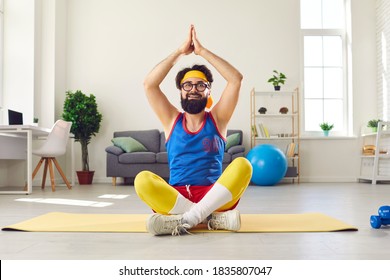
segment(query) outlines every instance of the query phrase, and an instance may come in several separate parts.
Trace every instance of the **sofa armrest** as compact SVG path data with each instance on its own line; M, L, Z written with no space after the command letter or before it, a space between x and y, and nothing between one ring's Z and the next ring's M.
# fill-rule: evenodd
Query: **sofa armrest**
M238 145L234 146L228 149L227 152L228 153L232 155L239 153L245 152L245 147L242 145Z
M110 146L108 147L104 150L108 153L110 153L118 156L124 153L124 151L120 148L116 146Z

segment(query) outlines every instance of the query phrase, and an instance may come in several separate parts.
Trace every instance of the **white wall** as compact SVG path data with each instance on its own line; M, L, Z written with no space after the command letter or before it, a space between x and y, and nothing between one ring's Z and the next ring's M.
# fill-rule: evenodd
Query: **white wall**
M109 145L113 131L139 129L162 128L149 106L143 92L142 83L145 76L154 66L177 48L184 40L190 24L195 24L200 41L212 51L226 59L238 68L244 76L240 101L230 124L230 128L238 128L244 131L248 149L250 124L249 92L253 86L260 90L272 88L266 81L274 68L288 75L286 89L292 89L301 83L300 71L299 0L249 0L241 1L229 0L199 1L175 0L163 1L155 0L57 0L56 8L50 8L49 0L40 0L43 7L49 7L56 17L42 10L42 23L48 21L54 25L55 35L47 36L36 34L36 39L55 50L53 62L44 68L45 55L53 53L41 52L42 69L36 73L36 80L44 81L46 70L55 69L53 85L56 93L54 108L56 117L61 115L65 91L79 89L86 93L93 93L96 97L103 116L101 131L92 141L90 148L90 165L95 171L95 182L110 181L105 175L105 147ZM374 97L376 75L375 56L375 0L362 0L352 2L353 38L353 81L354 133L358 134L361 126L369 119L376 115L376 105ZM301 145L301 167L302 181L356 181L359 163L360 141L357 137L339 140L303 139ZM178 62L161 86L175 105L179 106L178 92L174 85L174 76L179 69L194 63L204 63L202 58L191 55ZM215 80L213 87L214 98L218 99L224 84L222 79L214 70ZM76 166L80 167L79 145L76 144L77 159Z
M34 24L35 16L34 1L24 0L20 0L10 1L8 0L4 2L4 17L4 60L3 93L3 121L8 122L7 109L13 109L24 113L24 121L31 124L33 120L34 100Z

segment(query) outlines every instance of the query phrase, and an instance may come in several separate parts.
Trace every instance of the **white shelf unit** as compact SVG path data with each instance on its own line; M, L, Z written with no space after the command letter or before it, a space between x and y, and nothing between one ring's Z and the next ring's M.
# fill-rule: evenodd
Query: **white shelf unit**
M257 145L266 143L275 145L285 152L288 160L288 170L285 178L299 183L300 169L300 158L299 154L300 144L300 130L299 126L300 122L299 97L299 88L292 91L256 91L254 87L251 91L251 100L250 104L251 108L251 148ZM259 110L262 106L267 109L266 113L260 115ZM288 108L288 112L283 114L279 112L282 107ZM294 147L293 152L288 153L288 148L292 143Z
M374 186L377 182L381 181L390 183L390 122L379 122L377 132L373 133L362 134L362 147L361 156L360 173L358 179L360 181L370 181ZM375 145L375 153L372 155L363 155L363 149L364 145Z

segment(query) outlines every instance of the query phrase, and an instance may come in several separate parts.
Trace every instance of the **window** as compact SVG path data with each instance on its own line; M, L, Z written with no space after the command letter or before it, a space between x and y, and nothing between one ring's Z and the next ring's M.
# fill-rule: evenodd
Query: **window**
M345 0L301 0L301 31L303 51L302 71L303 77L303 134L310 134L321 130L319 124L323 122L334 124L334 134L339 135L349 135L348 119L347 68L347 59L346 20L345 13L346 9Z

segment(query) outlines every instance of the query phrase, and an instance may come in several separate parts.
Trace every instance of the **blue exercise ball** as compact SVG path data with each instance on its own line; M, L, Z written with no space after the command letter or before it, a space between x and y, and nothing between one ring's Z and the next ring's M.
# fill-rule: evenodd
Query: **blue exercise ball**
M273 145L269 144L262 144L255 147L249 151L246 157L250 162L252 166L253 170L252 178L251 179L254 184L262 186L270 186L274 185L280 181L285 175L287 171L288 164L287 159L284 153L277 147Z

